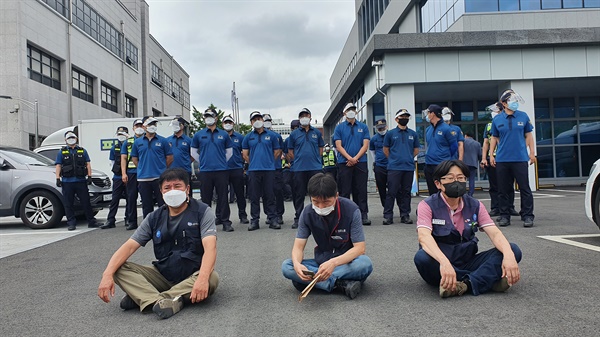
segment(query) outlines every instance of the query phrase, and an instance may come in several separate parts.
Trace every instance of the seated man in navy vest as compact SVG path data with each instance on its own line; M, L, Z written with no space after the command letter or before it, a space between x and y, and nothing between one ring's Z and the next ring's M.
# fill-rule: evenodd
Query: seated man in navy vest
M189 198L189 173L181 168L172 168L162 173L158 181L165 204L148 215L133 235L114 253L105 270L98 289L98 296L107 303L115 292L115 282L126 294L120 302L120 307L125 310L138 308L142 311L151 309L161 318L168 318L180 311L185 303L194 303L201 302L214 293L219 283L218 275L214 270L216 258L216 236L215 215L212 209L202 202ZM157 259L152 266L143 266L126 260L141 246L145 246L152 239L155 253Z
M520 278L518 263L521 259L521 251L517 245L509 242L496 226L482 203L466 194L466 181L469 175L469 169L462 161L456 160L442 161L434 171L432 177L439 191L419 203L418 208L417 230L420 247L414 258L415 265L422 278L430 285L439 286L439 293L442 298L461 295L467 292L477 295L491 290L501 292L505 291L512 285L518 282ZM495 248L478 253L478 240L474 233L479 230L483 231L490 239Z
M314 287L330 292L336 288L342 290L351 300L359 294L363 283L371 273L373 268L370 258L365 255L365 238L363 233L361 212L356 204L348 199L339 196L335 180L329 175L322 173L318 173L309 180L307 190L313 207L305 207L299 218L299 225L292 251L292 258L284 261L282 267L283 274L286 278L291 279L294 286L301 291L316 277L320 280ZM304 250L308 237L312 234L317 246L314 250L314 259L304 259Z

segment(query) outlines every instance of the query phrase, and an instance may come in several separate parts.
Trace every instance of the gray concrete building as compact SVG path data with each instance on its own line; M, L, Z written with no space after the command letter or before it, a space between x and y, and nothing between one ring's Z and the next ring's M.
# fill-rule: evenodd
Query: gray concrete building
M0 3L0 144L28 148L35 148L37 132L39 143L46 136L59 129L76 124L79 120L104 118L181 115L190 120L189 76L185 71L149 32L149 6L144 0L5 0Z
M375 120L384 117L393 122L393 115L401 108L409 109L413 116L408 126L419 133L423 152L426 147L424 136L426 125L420 112L432 103L450 107L455 113L454 122L481 142L485 126L492 119L485 107L496 102L501 92L508 88L514 89L526 100L519 109L528 113L533 125L538 165L530 167L530 180L534 190L537 176L540 184L584 183L594 161L600 157L600 0L401 0L355 0L355 21L330 79L331 105L324 119L326 137L330 137L335 127L342 119L342 107L351 101L360 108L359 118L371 126ZM484 173L480 171L477 178L485 183ZM421 178L420 187L425 188Z

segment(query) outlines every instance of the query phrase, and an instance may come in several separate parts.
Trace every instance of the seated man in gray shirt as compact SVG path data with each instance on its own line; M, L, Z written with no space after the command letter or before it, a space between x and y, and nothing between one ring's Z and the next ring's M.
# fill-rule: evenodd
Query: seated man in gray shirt
M115 282L126 294L120 302L120 307L125 310L138 308L142 311L152 308L159 318L168 318L180 311L185 303L199 303L215 292L219 282L218 275L214 270L216 258L216 236L215 215L212 209L202 202L189 198L189 174L181 168L166 169L159 179L159 185L166 205L159 208L148 215L133 235L112 256L103 274L98 290L98 295L103 301L108 303L115 292ZM157 260L153 262L153 266L143 266L126 260L141 246L145 246L151 239L153 243L154 251Z
M315 278L319 280L314 287L330 292L337 288L343 291L351 300L359 294L363 283L371 273L373 268L370 258L365 255L365 239L363 231L361 212L357 205L347 198L339 197L336 183L332 176L322 173L318 173L309 180L307 188L311 201L312 207L305 207L300 216L298 230L292 251L292 258L284 261L282 267L283 276L291 280L294 286L300 291ZM304 250L308 237L312 234L317 245L314 250L314 259L304 259Z

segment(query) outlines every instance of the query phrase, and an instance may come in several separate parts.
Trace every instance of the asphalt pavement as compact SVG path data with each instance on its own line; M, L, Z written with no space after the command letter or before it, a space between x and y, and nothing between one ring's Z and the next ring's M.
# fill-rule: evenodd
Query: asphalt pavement
M512 226L501 229L509 240L519 245L524 254L520 265L522 280L507 292L441 299L436 288L426 285L417 272L412 259L418 247L415 225L399 224L398 213L392 226L382 226L382 208L376 195L369 194L370 217L374 225L365 228L367 255L373 260L374 270L356 299L350 300L341 293L328 294L315 290L300 304L297 299L299 293L281 274L281 262L290 256L295 232L292 228L293 203L287 202L282 230L270 230L262 218L260 230L249 232L233 218L235 232L226 233L219 230L217 269L221 282L214 296L202 303L186 307L178 314L166 320L158 320L155 315L121 310L118 303L124 293L118 288L113 301L106 305L96 296L101 274L112 254L131 234L120 222L116 229L88 231L83 221L77 226L82 230L72 236L0 259L0 299L3 321L0 327L0 336L148 336L152 335L175 336L476 336L597 336L600 329L600 288L597 277L600 266L600 253L588 247L600 247L600 229L585 217L583 187L535 191L535 228L523 228L520 219L512 217ZM149 245L137 251L130 261L149 265L154 256ZM0 246L4 247L19 239L19 235L2 235L17 228L11 226L0 226ZM478 232L481 251L492 246L485 234ZM489 206L488 194L478 191L475 196ZM48 237L67 230L64 225L48 231ZM313 240L309 239L305 255L312 256ZM412 202L413 214L417 204L423 197L414 197ZM570 239L564 235L588 235L583 239ZM560 238L559 242L539 237ZM232 214L237 214L236 206L232 204Z

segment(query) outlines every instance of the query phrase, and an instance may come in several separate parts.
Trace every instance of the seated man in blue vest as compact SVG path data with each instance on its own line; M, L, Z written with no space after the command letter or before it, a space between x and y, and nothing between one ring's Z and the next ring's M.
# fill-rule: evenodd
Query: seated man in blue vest
M292 251L292 258L284 261L282 267L283 276L291 280L294 286L301 291L316 277L320 280L314 287L330 292L336 289L342 290L351 300L359 294L363 283L371 273L373 268L370 258L365 255L365 239L362 226L362 217L358 206L347 198L339 197L335 180L329 174L319 173L309 179L307 190L313 207L305 207L300 216L298 230ZM304 259L303 253L308 237L312 234L317 246L314 250L314 259Z
M212 209L200 201L189 198L189 173L182 168L172 168L162 173L159 179L159 184L165 203L146 217L136 231L112 256L103 274L98 290L98 296L105 302L109 302L115 291L115 282L126 294L120 302L120 307L125 310L138 308L142 311L151 309L162 319L170 317L180 311L185 303L196 303L204 300L213 294L219 283L218 275L214 269L216 258L216 236L215 215ZM157 260L153 262L153 266L145 266L126 261L140 246L144 246L151 240L153 241L154 251Z
M470 173L468 167L460 160L448 160L440 163L433 172L432 178L439 191L419 203L418 208L417 230L420 247L414 258L415 265L422 278L430 285L439 286L439 293L442 298L461 295L467 292L477 295L490 291L503 292L520 280L520 274L518 263L521 259L521 251L517 245L509 242L494 223L482 203L466 194L466 181ZM474 233L480 230L487 234L495 248L478 253L478 240Z

